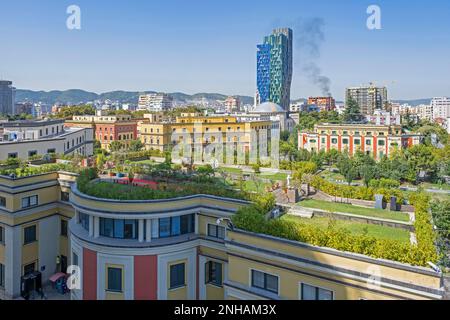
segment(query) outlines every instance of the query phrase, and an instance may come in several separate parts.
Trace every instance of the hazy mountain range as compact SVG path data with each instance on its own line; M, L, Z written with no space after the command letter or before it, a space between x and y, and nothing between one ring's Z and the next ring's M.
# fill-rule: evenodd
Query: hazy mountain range
M137 104L139 95L146 93L155 93L155 91L136 92L126 91L113 91L99 94L78 89L74 89L62 91L37 91L17 89L16 92L16 102L22 102L27 101L35 103L40 102L52 105L56 103L69 104L77 104L97 100L104 100L108 99L112 101L118 101L122 103L132 103ZM204 99L209 101L218 100L224 100L229 96L216 93L199 93L191 95L179 92L169 93L177 102L188 103ZM238 96L243 104L253 104L253 97L247 96Z
M40 102L51 105L56 103L69 104L77 104L97 100L104 100L108 99L112 101L118 101L122 103L137 103L139 95L145 93L155 93L155 91L136 92L130 91L113 91L99 94L78 89L74 89L62 91L55 90L53 91L37 91L18 89L16 91L16 101L21 102L28 101L34 103ZM191 95L179 92L169 93L176 102L188 104L190 103L197 102L203 99L208 101L225 100L227 95L216 93L199 93ZM405 100L394 100L394 102L402 103L407 103L413 106L430 103L431 98L423 98L425 99ZM238 96L243 104L253 104L254 98L249 96ZM303 98L294 100L295 103L307 101Z

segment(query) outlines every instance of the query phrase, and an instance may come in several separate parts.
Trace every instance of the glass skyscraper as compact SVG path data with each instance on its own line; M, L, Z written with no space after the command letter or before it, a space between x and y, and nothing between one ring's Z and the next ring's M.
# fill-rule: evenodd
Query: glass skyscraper
M15 93L15 88L11 86L13 85L11 81L0 80L0 114L7 115L13 115L14 113Z
M292 79L293 61L293 33L291 29L287 28L274 29L272 34L264 38L264 43L257 46L257 89L260 103L269 101L280 105L288 112L290 103L290 92Z

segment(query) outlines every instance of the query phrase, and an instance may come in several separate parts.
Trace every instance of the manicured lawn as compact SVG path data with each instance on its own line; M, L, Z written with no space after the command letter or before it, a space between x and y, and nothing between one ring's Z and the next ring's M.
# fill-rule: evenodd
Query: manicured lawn
M265 183L261 182L258 184L257 185L254 181L250 180L251 181L245 181L244 184L244 191L249 192L256 192L261 193L265 191L265 187L270 184Z
M284 181L286 181L288 175L285 173L274 173L276 174L268 173L261 173L257 175L257 176L264 179L274 180L279 181L279 180Z
M221 166L219 170L229 173L238 174L242 174L242 170L238 168L222 167Z
M319 200L305 200L298 203L301 206L309 208L325 210L325 211L346 213L377 218L387 219L408 222L409 220L409 216L407 213L399 212L393 212L386 210L368 208L360 207L349 204L330 202Z
M155 161L151 160L143 160L141 161L131 162L131 164L139 164L152 165L156 165L157 163Z
M367 235L375 237L381 239L387 239L400 241L405 243L409 243L410 239L409 232L406 230L395 228L361 223L348 221L335 220L336 227L345 229L352 233L352 234L359 235L365 234L367 231ZM325 218L319 217L310 219L306 218L302 218L294 216L289 215L285 215L280 219L285 219L289 221L302 223L305 224L310 224L324 229L328 227L330 220L329 218Z
M422 183L421 186L426 189L430 189L445 190L450 190L450 185L446 184L438 184L426 183Z

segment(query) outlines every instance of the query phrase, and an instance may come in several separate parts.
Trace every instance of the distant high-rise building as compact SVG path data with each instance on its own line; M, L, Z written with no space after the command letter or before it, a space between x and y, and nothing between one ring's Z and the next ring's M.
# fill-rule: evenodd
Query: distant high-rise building
M241 106L240 100L238 97L230 96L225 100L224 105L225 109L227 112L240 111L240 104Z
M166 111L171 109L173 105L173 99L170 95L163 93L155 93L153 94L147 94L139 96L138 110L147 110L153 112L157 112Z
M291 29L287 28L274 29L272 34L264 38L264 43L257 46L257 94L259 103L272 102L281 105L285 111L289 111L290 101L290 92L292 79L293 65L293 33Z
M387 102L387 87L377 87L372 84L368 86L352 87L346 89L346 107L350 98L351 98L357 102L360 108L361 113L367 115L372 115L375 110L385 110Z
M436 97L431 100L431 107L433 115L433 119L446 119L450 117L450 98L446 97Z
M0 80L0 114L8 114L13 115L15 112L15 89L12 85L11 81Z

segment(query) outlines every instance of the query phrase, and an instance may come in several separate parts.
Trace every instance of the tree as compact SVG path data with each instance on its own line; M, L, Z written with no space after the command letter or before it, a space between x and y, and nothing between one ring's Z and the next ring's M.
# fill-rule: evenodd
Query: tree
M352 181L358 177L358 171L356 167L354 165L352 161L348 156L348 154L344 154L346 155L341 156L337 164L337 167L342 175L343 175L345 179L349 186L352 182Z
M363 165L360 169L360 176L361 176L366 187L368 187L371 180L375 178L377 174L377 167L372 165Z
M432 202L431 209L434 222L441 235L450 240L450 201L436 201Z
M111 151L111 152L115 152L119 151L123 148L123 144L119 141L115 141L111 142L109 146Z
M129 150L133 152L137 152L142 150L144 147L143 143L138 139L139 140L134 140L130 142L129 146Z
M347 102L347 106L343 114L343 118L345 122L357 122L361 121L363 117L361 113L360 108L357 102L353 98L349 97Z

